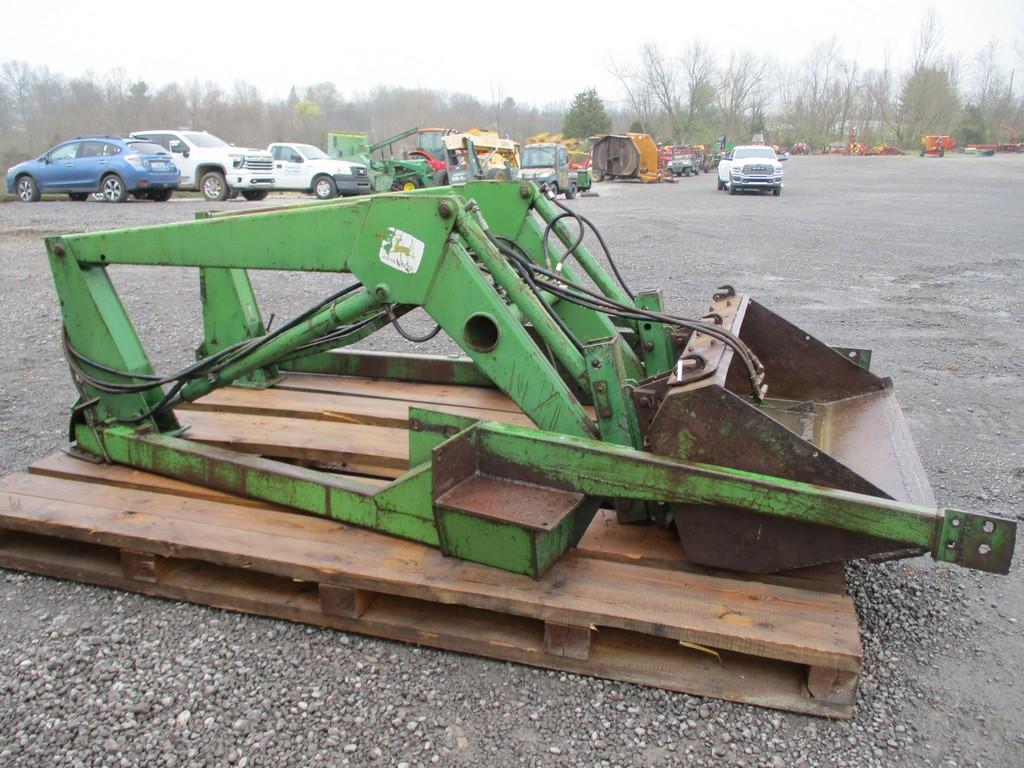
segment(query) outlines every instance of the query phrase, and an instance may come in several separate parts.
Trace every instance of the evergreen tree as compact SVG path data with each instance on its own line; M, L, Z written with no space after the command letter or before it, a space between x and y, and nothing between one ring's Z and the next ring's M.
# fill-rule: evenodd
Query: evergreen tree
M609 132L611 125L611 120L605 111L603 103L594 88L590 88L577 93L564 121L563 133L566 137L577 138L584 138L594 135Z

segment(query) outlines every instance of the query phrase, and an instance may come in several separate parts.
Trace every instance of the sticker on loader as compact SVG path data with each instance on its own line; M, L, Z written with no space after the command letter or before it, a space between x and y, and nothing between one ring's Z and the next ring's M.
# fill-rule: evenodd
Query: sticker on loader
M424 243L410 234L394 227L389 227L387 236L382 240L379 253L379 258L382 263L407 274L415 274L418 270L422 259L424 248Z

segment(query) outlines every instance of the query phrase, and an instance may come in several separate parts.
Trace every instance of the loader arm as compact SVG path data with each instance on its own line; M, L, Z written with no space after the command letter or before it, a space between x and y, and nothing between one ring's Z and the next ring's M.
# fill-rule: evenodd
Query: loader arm
M65 351L80 397L73 412L71 433L77 448L108 460L429 543L450 555L536 576L576 543L600 505L614 502L622 520L675 524L691 561L740 570L775 570L862 556L903 556L929 551L938 559L1002 573L1010 566L1015 526L1005 518L936 509L890 384L859 365L860 353L838 353L726 285L696 317L667 314L658 291L635 293L607 272L574 229L588 224L528 183L479 182L443 189L198 217L196 222L51 238L46 245L63 314ZM330 473L212 447L188 439L188 404L226 386L269 387L288 369L468 383L500 389L531 420L532 430L418 410L410 415L410 469L383 488ZM170 376L156 375L107 273L120 265L199 268L205 336L195 363ZM263 322L247 271L257 269L347 274L331 294L270 332ZM383 356L344 349L419 307L461 348L465 357Z

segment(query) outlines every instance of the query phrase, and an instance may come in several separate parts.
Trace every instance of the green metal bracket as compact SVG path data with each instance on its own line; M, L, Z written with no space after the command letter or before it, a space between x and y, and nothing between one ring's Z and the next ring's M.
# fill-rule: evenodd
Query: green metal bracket
M640 353L649 377L671 369L676 364L670 329L663 324L652 321L637 321L640 344ZM663 312L663 294L660 289L638 292L635 300L638 307L655 312Z
M203 312L204 340L196 352L196 359L201 360L236 343L264 335L266 331L249 278L245 270L231 269L203 268L199 270L201 299ZM272 364L253 371L236 379L232 385L261 389L269 387L280 378L277 366Z
M942 524L932 548L932 555L937 560L954 563L969 568L1002 574L1009 573L1016 536L1016 523L997 516L972 513L947 508L943 512Z
M625 345L618 336L589 344L585 349L585 353L592 397L602 439L608 442L638 448L642 448L642 438L631 393L637 382L630 378L624 361Z

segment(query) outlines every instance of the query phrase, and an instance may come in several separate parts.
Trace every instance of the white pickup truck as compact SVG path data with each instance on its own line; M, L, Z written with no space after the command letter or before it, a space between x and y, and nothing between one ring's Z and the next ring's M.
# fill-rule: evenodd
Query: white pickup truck
M771 147L760 145L735 146L734 148L718 165L718 190L728 190L731 195L744 190L771 191L774 196L780 196L783 188L783 170L781 162Z
M178 130L158 130L133 131L132 137L147 139L161 145L171 153L181 173L178 189L200 191L207 200L215 201L236 197L240 192L246 200L254 201L263 200L274 186L273 163L270 153L260 149L236 147L205 131Z
M316 146L300 143L271 143L267 149L273 158L275 190L291 190L311 193L320 199L332 199L338 195L347 196L372 193L369 171L363 164L331 158Z

